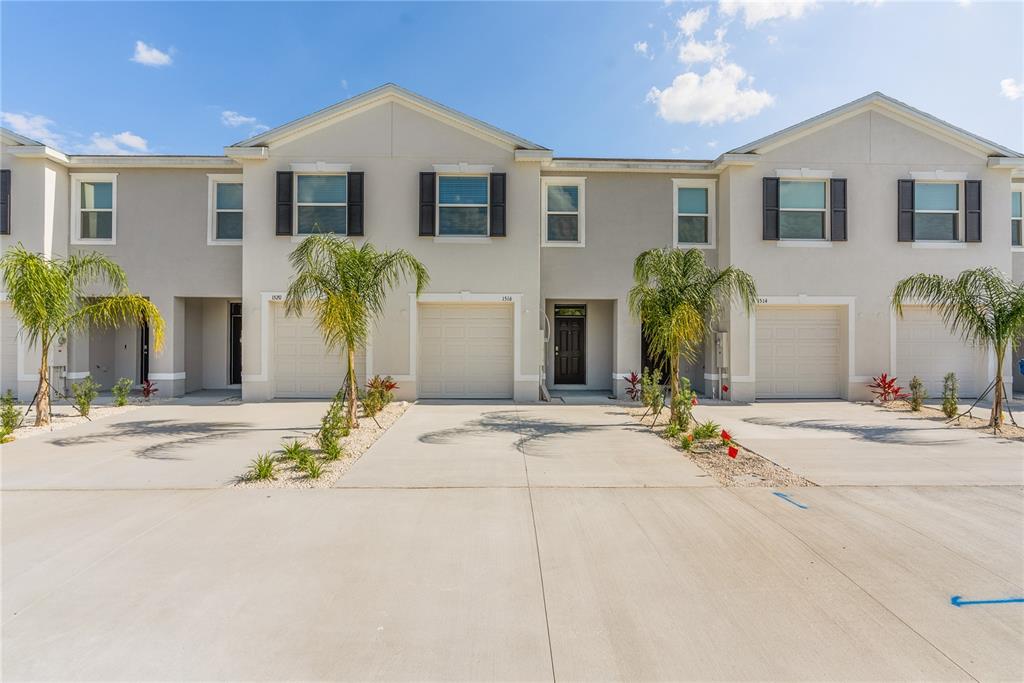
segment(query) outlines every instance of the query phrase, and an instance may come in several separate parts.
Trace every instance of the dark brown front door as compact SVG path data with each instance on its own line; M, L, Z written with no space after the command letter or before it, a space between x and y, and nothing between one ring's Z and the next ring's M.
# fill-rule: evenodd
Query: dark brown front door
M231 303L229 308L230 310L229 327L230 341L230 371L229 384L241 384L241 376L242 372L241 363L242 317L240 303Z
M555 306L555 375L554 380L555 384L586 384L585 343L586 321L586 306Z

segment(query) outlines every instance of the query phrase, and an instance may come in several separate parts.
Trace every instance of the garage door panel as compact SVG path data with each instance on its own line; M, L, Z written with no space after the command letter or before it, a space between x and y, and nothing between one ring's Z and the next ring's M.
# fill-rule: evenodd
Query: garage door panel
M273 365L275 384L275 396L283 398L332 398L344 382L346 362L343 350L327 351L320 332L312 317L285 316L283 307L277 305L274 322ZM359 351L356 356L356 373L358 382L362 385L366 382L365 352Z
M896 354L893 372L905 387L914 375L920 377L929 396L940 397L944 378L947 372L955 372L958 378L962 397L974 397L986 384L987 352L964 342L959 336L950 332L938 314L924 307L905 307L903 317L896 320Z
M842 345L840 339L840 309L836 307L760 307L757 312L756 327L756 397L761 398L835 398L840 396L840 362Z
M419 397L428 398L511 398L513 390L512 381L513 363L512 307L507 304L419 304L419 356L417 384Z

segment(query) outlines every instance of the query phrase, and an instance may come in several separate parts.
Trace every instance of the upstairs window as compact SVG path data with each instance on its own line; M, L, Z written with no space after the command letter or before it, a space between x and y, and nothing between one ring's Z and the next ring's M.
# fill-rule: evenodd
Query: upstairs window
M72 239L72 243L114 243L116 235L116 174L72 174L72 195L76 205L74 209Z
M779 180L779 239L826 240L826 180Z
M584 201L584 178L544 178L542 182L542 193L544 221L542 229L544 230L543 241L544 245L561 246L583 246L584 240L583 205Z
M674 245L680 247L713 247L715 243L714 224L714 181L698 179L673 179L674 203L673 237Z
M1024 190L1016 190L1011 193L1011 235L1012 245L1017 247L1024 246L1024 224L1022 224L1022 195L1024 195Z
M926 182L918 181L914 183L914 239L928 241L958 241L959 214L959 183Z
M489 176L438 175L438 206L437 234L441 236L488 236L489 232L488 216L489 210Z
M295 226L297 234L302 235L320 233L347 234L347 202L348 196L347 175L342 174L326 175L296 174Z
M241 242L243 231L243 185L239 174L209 174L209 214L208 244L237 244Z

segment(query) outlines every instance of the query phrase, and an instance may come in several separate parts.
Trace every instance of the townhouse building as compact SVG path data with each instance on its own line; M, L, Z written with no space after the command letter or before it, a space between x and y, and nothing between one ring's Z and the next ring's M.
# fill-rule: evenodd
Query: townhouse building
M429 269L431 283L417 299L411 283L400 284L357 362L360 377L388 373L400 381L402 398L508 398L535 402L545 389L624 391L626 375L652 362L627 303L635 255L650 247L697 248L716 267L738 266L754 275L760 296L754 312L731 306L706 343L702 356L683 369L699 391L736 400L783 398L870 398L865 384L880 372L922 377L931 395L938 395L945 372L956 371L965 397L986 387L996 359L950 334L932 311L911 306L900 320L888 303L895 281L917 271L953 275L967 268L991 265L1024 280L1021 216L1024 156L877 92L709 160L568 158L390 83L226 148L222 156L75 156L3 130L0 248L18 244L50 256L93 250L109 255L126 270L132 288L155 301L168 324L165 348L151 353L148 329L95 330L64 341L47 362L66 383L90 375L107 388L120 377L155 381L163 396L237 386L244 400L331 396L344 375L341 352L326 350L312 319L284 315L283 299L292 273L287 256L308 233L327 231L386 249L407 248ZM38 354L24 339L6 301L1 310L0 387L28 400L36 389Z

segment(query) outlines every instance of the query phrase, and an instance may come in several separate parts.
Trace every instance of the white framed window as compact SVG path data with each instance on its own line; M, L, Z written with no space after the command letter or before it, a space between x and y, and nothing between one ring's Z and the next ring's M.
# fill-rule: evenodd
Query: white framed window
M914 205L913 228L914 241L933 242L956 242L962 240L961 220L962 190L962 183L954 181L918 180L914 181Z
M1011 246L1024 251L1024 216L1022 216L1022 203L1024 203L1024 184L1012 184L1011 188Z
M296 173L294 177L295 187L294 220L295 234L299 236L318 233L347 234L347 173Z
M71 244L116 244L117 173L74 173L70 175L72 180L71 195Z
M208 245L241 245L243 230L243 187L241 174L208 174Z
M716 243L715 216L715 181L710 179L673 179L673 243L675 247L692 248L714 248Z
M803 240L824 241L828 239L828 180L820 178L779 178L779 240Z
M449 174L439 175L437 177L437 235L441 237L489 237L489 175Z
M542 182L542 245L556 247L585 247L585 178L557 177L543 177Z

